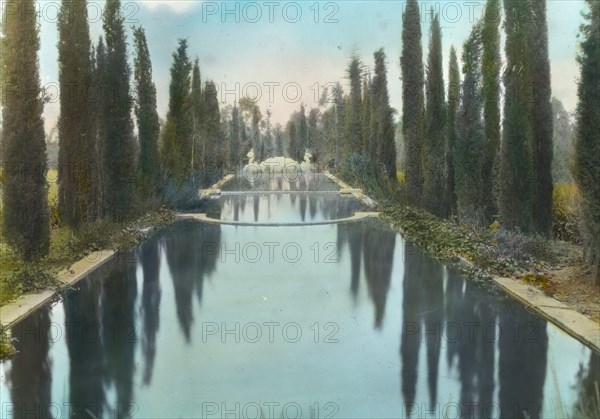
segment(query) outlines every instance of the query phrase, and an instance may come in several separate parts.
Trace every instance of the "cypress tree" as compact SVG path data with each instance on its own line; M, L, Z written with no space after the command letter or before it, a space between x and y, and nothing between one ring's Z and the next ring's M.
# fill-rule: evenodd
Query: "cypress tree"
M95 157L93 161L94 165L92 172L93 176L92 186L94 187L92 208L91 215L92 218L99 218L102 214L102 186L101 163L101 141L99 125L102 119L102 107L101 102L102 96L100 93L100 84L98 64L98 54L96 49L92 42L90 53L91 79L91 84L88 93L88 97L92 106L88 121L91 128L92 138L92 152Z
M548 54L548 31L546 17L546 0L531 0L533 19L533 24L530 31L532 39L530 48L531 54L532 88L532 122L533 158L535 174L535 194L533 204L533 218L536 231L545 236L550 236L552 229L553 202L552 198L553 192L552 166L553 156L553 120L551 83L550 76L550 64Z
M457 125L457 137L454 146L454 159L455 183L458 213L462 223L471 224L480 224L483 218L481 198L482 192L482 169L484 157L484 125L481 117L483 104L481 73L481 63L482 57L480 32L481 28L480 24L476 24L464 45L462 58L464 79L462 87L462 95Z
M191 118L191 158L192 172L196 172L201 170L206 167L206 144L203 131L204 113L204 103L199 64L199 60L196 58L192 72L192 80L190 96L190 108L189 110Z
M364 77L363 82L363 86L362 91L363 95L362 102L361 123L362 127L362 139L361 150L365 157L368 153L371 135L370 125L371 117L371 84L370 80Z
M103 174L103 152L104 148L103 143L105 137L104 128L105 119L104 114L106 96L104 90L103 92L106 67L106 50L103 38L99 37L95 53L95 66L93 76L96 101L96 108L98 111L95 118L96 136L96 145L98 157L98 176L100 180L99 197L99 208L102 215L103 192L105 189L105 177Z
M227 148L225 142L225 137L222 131L220 112L217 94L217 89L215 83L210 81L206 83L204 91L205 116L204 120L205 126L206 155L207 166L210 170L208 172L215 177L220 177L226 165L227 159Z
M133 132L133 123L131 118L130 71L127 59L127 43L125 38L124 19L120 10L121 4L120 0L107 0L104 12L103 22L106 44L105 60L102 85L103 98L102 121L102 173L104 177L103 206L105 214L116 220L121 220L129 215L133 202L134 194L136 148Z
M483 168L483 197L485 205L485 218L488 223L497 212L497 205L494 192L494 183L497 161L500 145L500 69L502 65L500 53L500 29L501 17L500 0L488 0L484 11L482 31L482 76L484 101L483 105L486 147Z
M252 115L252 141L254 152L255 160L261 161L260 151L262 142L261 139L260 123L262 119L262 115L258 106L253 102L251 107Z
M187 40L179 38L177 50L172 54L173 61L170 71L169 106L166 123L169 129L164 131L165 136L162 142L163 147L162 151L164 168L167 176L180 186L191 174L190 158L192 150L192 127L189 109L189 99L191 88L191 76L192 66L187 53Z
M299 162L303 161L306 150L308 139L308 125L305 110L304 104L301 104L300 111L298 115L298 125L297 134L298 138L297 145L295 160Z
M345 104L343 88L339 82L336 82L332 90L333 106L333 115L332 134L330 138L332 153L336 162L340 161L342 157L341 153L343 150L343 139L344 127L346 119L346 113L347 109Z
M241 161L246 161L247 155L250 151L252 147L251 141L248 136L246 123L245 122L241 111L241 107L240 105L239 127L240 125L241 155Z
M173 119L167 118L161 132L161 154L160 152L162 170L167 180L173 180L177 183L177 179L180 179L182 171L182 163L179 158L180 152L180 145L177 137L177 133L175 127L175 123Z
M152 65L149 53L145 32L141 26L133 29L134 37L134 45L136 53L134 63L134 74L136 98L135 112L137 120L140 151L139 155L138 168L141 188L143 196L154 196L157 191L159 179L159 168L158 141L160 130L157 108L156 89L152 77Z
M7 0L5 4L2 44L2 85L4 90L2 116L3 125L1 143L4 166L3 203L2 219L4 234L7 241L25 261L35 260L47 255L49 248L49 220L46 151L46 146L42 114L44 105L40 83L38 63L39 35L36 19L35 5L33 0Z
M383 48L374 53L375 65L373 84L372 109L372 115L376 120L374 135L375 141L375 145L370 146L375 149L376 161L377 165L383 167L385 175L391 180L395 180L397 171L396 164L395 131L393 116L393 111L389 103L389 96L387 84L386 66L385 63L386 58Z
M408 196L412 203L417 205L421 205L423 176L422 169L422 149L424 122L424 81L423 58L419 6L417 0L408 0L403 17L401 66L403 112L402 126L403 134L406 145L406 168L407 190Z
M308 123L308 147L312 155L312 161L317 163L319 154L318 153L319 146L322 140L319 128L319 108L314 108L310 110L307 123Z
M346 113L345 136L345 152L346 156L355 153L360 153L361 149L362 136L361 117L361 107L362 103L361 90L361 78L362 72L360 59L355 55L353 55L346 71L346 74L350 82L350 92L349 105Z
M265 134L263 144L263 159L269 158L273 156L273 139L271 127L271 118L272 112L268 109L266 113L267 117L265 121Z
M276 156L284 156L283 137L282 126L278 123L275 128L275 150Z
M289 140L288 154L292 159L297 160L298 146L298 138L296 124L293 117L288 122L286 126L286 132L288 136Z
M240 118L239 111L237 105L234 105L232 112L232 116L230 124L230 140L229 161L231 166L235 168L239 168L241 161L241 141Z
M581 27L582 42L578 59L581 71L578 88L578 103L576 116L577 126L576 130L574 175L582 198L582 207L584 219L586 246L586 257L592 265L593 271L592 275L596 285L600 286L600 90L597 85L600 78L600 2L593 0L587 0L590 11L585 15L587 21Z
M58 51L60 94L60 115L58 123L59 141L58 172L58 206L61 219L72 228L78 229L81 224L94 218L96 214L96 190L97 186L96 169L95 129L92 99L89 95L93 81L91 54L91 45L87 15L86 0L63 0L58 18L58 30L59 34Z
M445 192L445 202L447 213L451 215L456 213L457 209L455 186L455 171L453 159L453 152L457 139L457 128L456 124L460 99L460 74L456 51L452 45L450 52L449 71L448 101L447 114L447 124L446 163L447 170Z
M446 173L445 166L446 134L446 117L445 88L443 75L442 54L442 37L439 16L435 14L431 23L430 38L427 72L426 91L427 102L426 109L426 127L427 135L424 142L424 154L423 158L424 168L423 204L426 209L436 215L442 217L447 216L447 211L443 197L445 196Z
M532 156L531 129L531 75L528 42L531 20L531 9L530 0L504 0L506 19L505 23L506 37L506 54L507 64L504 76L505 95L504 114L498 189L499 195L498 203L502 222L510 228L518 228L525 232L532 231L532 208L534 192L534 169Z

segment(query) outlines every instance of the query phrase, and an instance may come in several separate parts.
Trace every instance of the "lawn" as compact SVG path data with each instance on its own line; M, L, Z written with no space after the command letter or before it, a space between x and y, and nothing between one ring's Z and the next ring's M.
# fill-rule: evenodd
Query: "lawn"
M5 304L27 291L22 284L15 283L15 279L18 275L34 267L32 264L25 264L12 250L4 240L3 233L0 237L0 306ZM42 272L57 273L71 262L73 255L70 244L74 236L68 227L62 226L60 227L55 225L51 230L51 243L49 256L37 265L32 273L43 277ZM49 189L48 190L48 199L51 210L51 213L55 213L58 200L57 169L49 169L47 176ZM0 173L0 192L3 178ZM0 199L0 218L2 213L2 204ZM47 285L45 281L39 281L41 286ZM2 233L2 226L0 222L0 233Z

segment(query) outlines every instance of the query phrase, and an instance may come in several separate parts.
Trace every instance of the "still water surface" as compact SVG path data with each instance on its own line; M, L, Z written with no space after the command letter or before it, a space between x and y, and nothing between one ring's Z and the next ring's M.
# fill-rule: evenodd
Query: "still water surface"
M267 228L204 224L192 221L176 224L128 255L124 255L93 273L61 302L39 310L12 329L20 355L0 365L2 417L243 417L312 417L329 418L414 417L559 417L561 409L569 415L581 396L579 388L599 379L599 358L592 351L496 291L483 289L425 255L379 221L367 220L349 224ZM307 218L331 219L357 204L335 195L296 195L296 204L291 204L290 195L270 195L243 219L277 222ZM228 218L253 195L225 196L213 206L213 216Z

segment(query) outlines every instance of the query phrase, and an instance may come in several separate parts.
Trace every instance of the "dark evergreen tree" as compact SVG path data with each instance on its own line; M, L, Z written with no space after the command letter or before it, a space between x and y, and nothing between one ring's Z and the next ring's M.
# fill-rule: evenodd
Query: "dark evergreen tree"
M427 210L440 217L446 217L448 212L444 202L446 178L445 158L446 144L446 116L445 87L443 74L442 51L442 37L439 16L434 14L431 25L426 86L426 130L427 134L423 146L424 179L423 192L423 205Z
M308 124L306 116L305 108L304 104L301 104L300 111L298 115L297 133L298 137L298 148L296 149L296 153L295 160L298 162L302 162L306 151L308 140Z
M246 123L245 122L242 114L240 111L239 124L240 128L241 152L241 162L247 161L247 156L251 149L252 145L248 135Z
M262 138L260 128L260 123L262 120L262 114L258 106L253 102L251 103L252 121L252 143L254 151L254 156L255 160L260 161L261 157L260 152L262 144Z
M192 126L189 109L190 105L191 78L192 64L187 53L187 40L179 38L177 50L172 54L173 62L170 71L171 79L169 93L169 106L166 124L170 130L163 130L162 152L164 168L167 176L177 184L181 185L191 175L192 131Z
M286 133L289 139L288 155L293 159L297 161L298 147L298 141L299 143L297 132L296 124L292 117L288 122L286 126Z
M484 151L485 135L482 114L483 105L481 63L482 57L481 36L481 26L479 23L474 26L470 35L464 45L462 58L464 79L462 87L462 95L457 125L457 137L454 146L454 156L455 186L458 212L461 222L468 224L481 224L483 219L482 196L482 168L484 160Z
M586 241L586 257L591 263L593 270L592 276L596 285L600 286L600 90L597 85L600 78L600 2L593 0L587 0L589 10L586 16L586 22L580 28L582 40L580 53L578 59L581 70L578 89L579 102L577 108L576 120L575 161L574 174L582 199L582 210L584 218L584 234Z
M105 123L105 116L104 111L106 107L105 102L108 96L104 93L106 65L106 50L103 38L100 36L95 52L95 65L93 75L95 106L96 110L94 119L95 125L95 131L96 151L98 158L98 174L97 176L99 183L96 206L100 215L105 213L103 206L104 204L104 194L106 181L106 177L104 173L104 141L106 137L104 125Z
M265 120L265 132L263 144L263 160L266 160L268 158L273 157L273 148L274 150L273 142L273 138L271 124L271 118L272 112L268 109L266 113L267 116Z
M386 58L383 48L374 53L375 63L372 97L372 120L376 121L375 126L372 125L376 145L371 144L370 148L375 149L376 160L377 166L381 165L386 176L392 180L396 180L396 163L395 130L393 118L393 111L389 103L389 96L387 84L386 66L385 62Z
M339 82L335 84L331 93L333 104L333 112L332 116L333 118L331 126L332 130L330 138L330 149L335 161L338 162L342 159L344 126L346 118L346 112L347 110L345 102L343 88Z
M320 145L322 141L320 132L319 125L320 112L318 108L314 108L310 110L307 123L308 125L308 136L307 147L310 151L312 155L312 162L318 162L319 158L319 151Z
M221 176L226 164L228 156L228 151L226 146L224 133L222 132L221 119L216 86L212 80L206 83L204 91L205 115L204 121L205 125L205 135L207 158L206 156L207 166L206 170L214 180Z
M91 54L91 45L87 15L87 0L72 1L63 0L58 18L58 30L59 34L58 49L60 96L60 115L58 123L59 139L58 174L58 206L61 219L72 228L78 229L82 223L89 221L97 216L96 199L98 185L97 170L97 157L95 140L94 105L90 93L93 81Z
M192 146L191 156L192 172L195 173L206 168L206 148L205 137L203 132L204 126L204 104L202 86L198 59L196 59L192 71L192 81L189 102L189 107L188 112L191 119L191 148Z
M497 204L494 192L494 183L496 168L500 145L500 70L502 65L500 53L500 29L501 17L500 0L488 0L485 9L482 25L482 76L484 101L483 105L486 147L483 168L483 196L485 207L485 218L487 222L491 222L492 218L497 212Z
M454 146L454 172L458 214L462 223L475 225L483 223L482 192L485 134L482 117L483 102L481 77L481 24L476 24L464 45L462 58L464 79L462 87L462 96L457 124L457 137Z
M275 128L275 135L274 133L275 141L275 150L276 156L284 156L283 136L283 132L281 124L277 124Z
M232 116L230 124L230 139L229 162L232 167L237 168L240 166L241 160L241 152L240 154L241 140L240 117L238 107L235 105L232 111Z
M363 86L362 91L363 95L362 102L361 123L362 127L362 139L361 150L364 155L368 155L369 146L371 139L371 81L366 76L363 80Z
M127 43L125 38L124 19L121 13L121 0L107 0L104 12L103 22L106 44L105 60L102 85L103 103L101 128L103 136L101 140L102 151L103 197L103 207L105 214L114 219L119 220L123 219L130 214L134 196L136 151L131 114L132 105L129 82L130 78L130 70L127 59Z
M531 76L530 53L528 46L529 33L531 25L531 7L530 0L505 0L506 59L507 63L504 77L505 95L503 129L503 138L501 146L501 158L499 171L498 188L499 197L498 202L502 223L510 228L518 228L526 232L532 230L532 208L534 193L534 169L532 157L531 128Z
M535 182L535 194L533 202L533 213L534 227L538 233L548 237L552 233L553 195L552 165L553 157L553 116L551 100L552 96L551 88L550 67L548 48L548 32L546 16L546 0L531 0L533 19L533 24L530 29L531 43L529 50L531 51L532 91L532 142Z
M346 112L345 127L345 156L361 152L362 138L361 116L362 110L361 84L362 70L362 65L358 56L353 55L346 71L346 75L350 82L350 90L349 105Z
M39 34L36 19L34 0L10 0L4 3L5 11L12 11L4 14L2 44L2 84L4 91L2 99L2 117L3 125L1 142L4 174L2 219L5 238L24 260L28 261L38 259L46 255L49 249L49 222L46 150L45 136L42 115L44 103L41 90L38 64Z
M445 204L448 215L456 214L457 208L457 201L455 189L455 171L453 157L453 152L457 139L457 119L460 100L460 74L456 51L452 46L450 51L449 72L448 101L447 114L448 121L447 126L446 163L447 170L445 192Z
M156 88L152 79L152 65L149 53L145 32L141 26L133 29L136 56L134 62L134 74L136 98L135 110L137 121L140 153L138 164L140 188L143 196L150 197L155 195L158 187L160 170L158 150L158 143L160 128L157 110Z
M421 205L423 176L422 169L422 149L424 122L424 77L419 6L417 0L408 0L403 17L401 66L403 113L402 125L403 135L406 145L406 168L407 192L412 204Z

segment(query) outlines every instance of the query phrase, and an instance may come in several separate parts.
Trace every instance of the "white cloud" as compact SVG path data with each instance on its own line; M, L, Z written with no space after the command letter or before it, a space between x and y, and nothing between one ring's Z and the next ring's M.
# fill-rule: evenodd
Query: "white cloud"
M146 7L151 10L155 10L164 7L168 8L177 13L182 13L190 9L194 6L201 3L201 0L140 0L140 3Z

